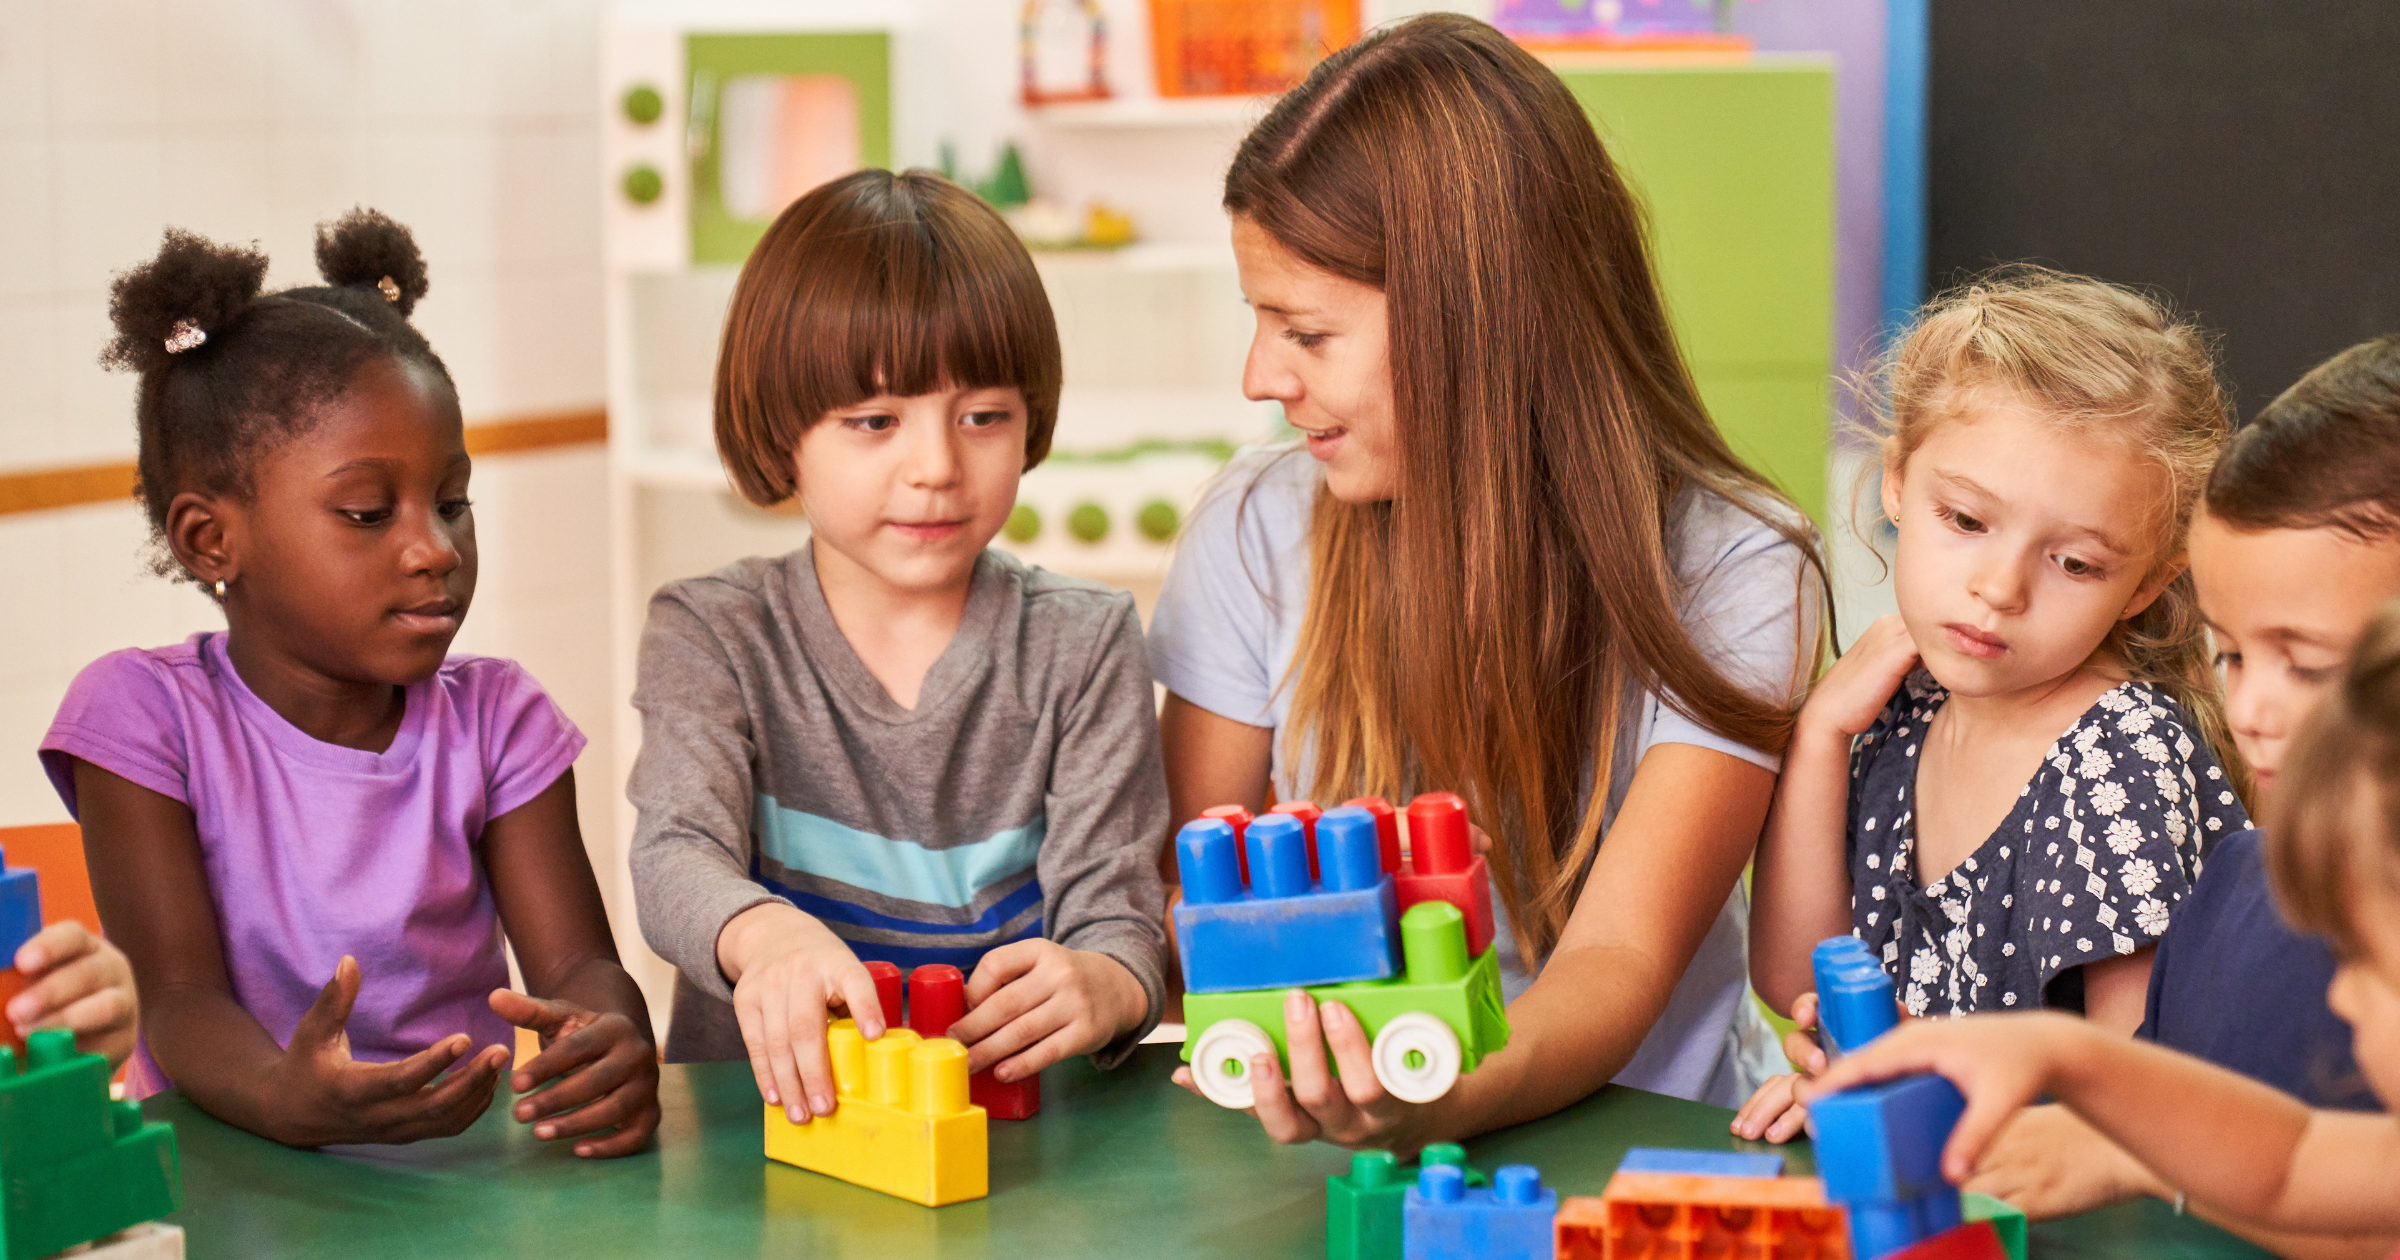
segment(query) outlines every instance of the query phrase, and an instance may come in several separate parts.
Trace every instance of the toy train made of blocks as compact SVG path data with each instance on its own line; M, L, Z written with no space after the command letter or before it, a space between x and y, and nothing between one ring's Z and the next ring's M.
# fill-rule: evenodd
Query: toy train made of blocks
M1450 792L1418 795L1405 810L1410 851L1403 860L1399 816L1382 798L1362 798L1323 812L1306 801L1286 802L1255 818L1239 806L1213 808L1181 829L1175 842L1183 899L1173 914L1184 980L1187 1035L1181 1051L1203 1095L1224 1107L1245 1109L1255 1102L1247 1064L1259 1053L1273 1053L1288 1066L1283 1013L1285 991L1304 988L1314 1000L1341 1000L1359 1019L1371 1042L1375 1077L1394 1096L1417 1103L1437 1098L1509 1039L1494 939L1494 919L1486 859L1474 851L1463 800Z

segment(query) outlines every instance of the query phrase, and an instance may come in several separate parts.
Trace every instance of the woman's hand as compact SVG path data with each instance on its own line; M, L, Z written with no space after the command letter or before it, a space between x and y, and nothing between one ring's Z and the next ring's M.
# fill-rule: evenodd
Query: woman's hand
M1284 1017L1291 1069L1288 1085L1273 1053L1254 1056L1250 1065L1256 1102L1250 1111L1273 1140L1289 1145L1321 1140L1351 1149L1389 1149L1406 1156L1436 1137L1438 1103L1411 1104L1389 1095L1374 1075L1370 1041L1355 1014L1341 1001L1313 1002L1305 991L1295 989L1286 994ZM1199 1093L1188 1066L1176 1070L1174 1082ZM1327 1049L1341 1070L1338 1079L1328 1068Z
M347 1143L404 1143L454 1135L469 1127L488 1107L510 1055L507 1046L489 1046L460 1062L472 1045L466 1034L456 1034L408 1058L390 1063L363 1063L352 1058L345 1026L361 987L360 969L353 958L345 956L263 1081L257 1111L268 1119L260 1131L284 1144L304 1148Z
M535 1136L544 1141L585 1136L614 1127L615 1133L574 1145L578 1157L605 1158L635 1153L648 1144L660 1121L657 1053L648 1030L620 1012L598 1013L566 1001L537 999L502 988L488 997L493 1010L512 1024L539 1033L545 1049L513 1074L510 1087L521 1096L513 1111L519 1122L536 1122Z
M9 1001L4 1016L21 1036L37 1027L65 1027L75 1033L77 1051L105 1055L113 1069L131 1054L136 1039L139 1007L132 970L124 953L80 924L69 920L48 926L21 945L13 958L14 967L31 982L26 990Z
M721 967L734 982L734 1010L760 1092L768 1104L782 1106L793 1124L807 1123L812 1116L832 1114L838 1097L825 1040L830 1008L841 1007L855 1020L862 1036L871 1041L884 1033L881 1004L872 976L844 942L813 917L782 901L757 905L733 917L720 932L718 949Z
M1148 1013L1148 995L1129 970L1114 958L1098 952L1072 949L1043 938L1005 944L982 957L965 989L970 1011L953 1024L947 1034L970 1047L969 1071L993 1070L995 1079L1008 1083L1030 1078L1056 1062L1097 1051L1142 1022Z
M1906 677L1919 664L1920 656L1901 616L1889 614L1876 620L1813 686L1797 720L1805 727L1846 740L1869 730Z

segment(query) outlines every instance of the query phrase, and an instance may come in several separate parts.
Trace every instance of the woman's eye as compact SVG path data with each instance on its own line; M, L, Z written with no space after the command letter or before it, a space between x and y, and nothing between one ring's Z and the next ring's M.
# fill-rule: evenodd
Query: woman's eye
M1314 350L1329 336L1323 333L1307 333L1287 328L1281 333L1285 339L1305 350Z

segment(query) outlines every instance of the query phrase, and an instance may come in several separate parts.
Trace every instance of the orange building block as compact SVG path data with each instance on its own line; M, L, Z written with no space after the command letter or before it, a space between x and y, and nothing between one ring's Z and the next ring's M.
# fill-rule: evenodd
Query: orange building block
M776 1105L765 1107L765 1154L770 1158L934 1207L988 1195L988 1120L984 1110L969 1103L967 1051L951 1038L922 1039L912 1029L892 1029L872 1043L864 1040L853 1021L844 1018L828 1029L828 1048L840 1097L834 1114L793 1125Z
M1623 1172L1615 1175L1599 1198L1577 1197L1562 1200L1555 1222L1557 1260L1851 1260L1845 1212L1825 1198L1822 1183L1816 1178L1738 1178Z
M30 982L24 974L13 966L0 967L0 1010L4 1010L6 1004L29 987ZM28 1051L27 1044L4 1015L0 1015L0 1044L14 1051L20 1063L25 1061Z

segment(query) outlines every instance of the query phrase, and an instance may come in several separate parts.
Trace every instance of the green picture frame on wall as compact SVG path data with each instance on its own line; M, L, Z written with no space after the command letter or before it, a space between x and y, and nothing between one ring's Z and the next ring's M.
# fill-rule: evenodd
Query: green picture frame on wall
M745 260L777 213L805 189L858 168L888 168L892 161L891 37L880 30L794 33L697 33L686 36L686 61L690 82L687 146L691 163L689 218L692 261L696 264L738 264Z

